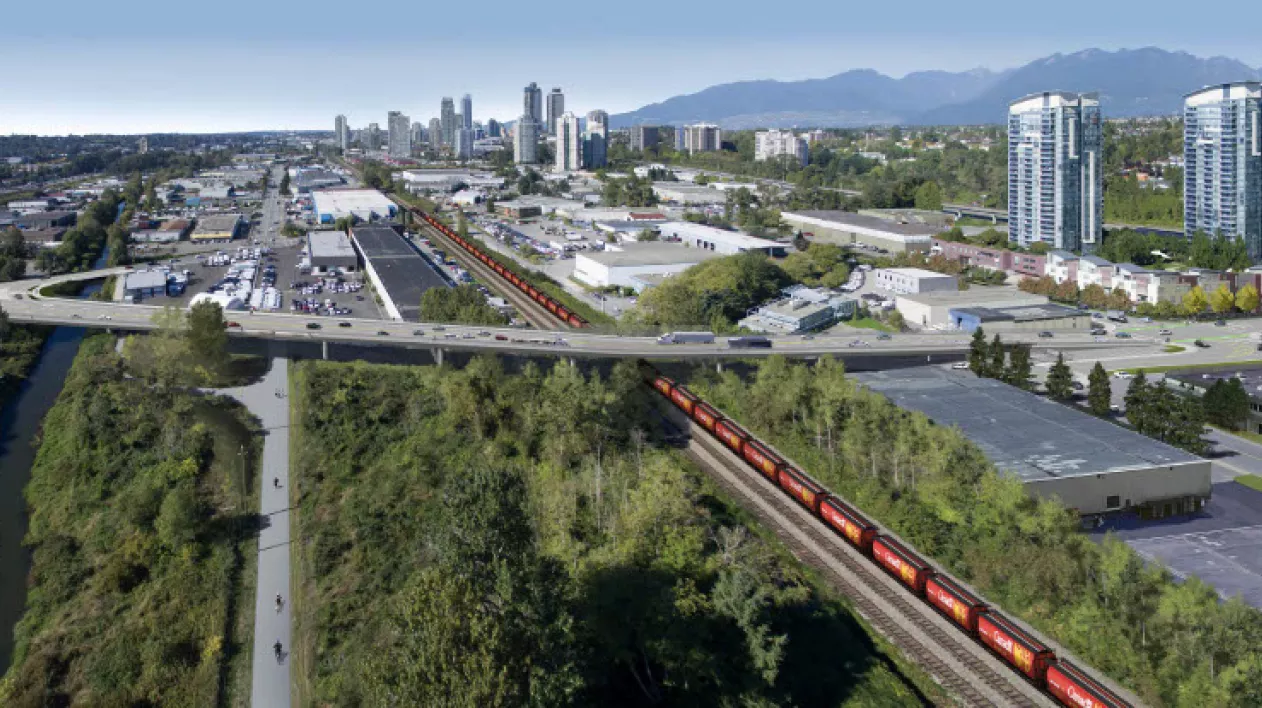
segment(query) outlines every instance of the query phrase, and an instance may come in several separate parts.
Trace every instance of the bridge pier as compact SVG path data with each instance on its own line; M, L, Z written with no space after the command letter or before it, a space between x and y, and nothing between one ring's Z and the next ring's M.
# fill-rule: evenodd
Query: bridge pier
M329 357L328 354L328 344L329 344L327 340L322 340L322 358L327 361Z
M717 374L722 374L724 371L724 361L720 359L715 361L715 370Z
M436 365L442 367L444 360L444 350L441 348L434 348L433 353Z

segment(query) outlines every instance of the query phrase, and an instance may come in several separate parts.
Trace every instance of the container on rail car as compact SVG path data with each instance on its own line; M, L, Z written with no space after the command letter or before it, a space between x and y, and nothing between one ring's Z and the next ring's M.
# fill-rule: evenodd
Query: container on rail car
M831 526L838 531L853 545L866 555L871 553L872 543L877 533L877 527L846 504L835 497L830 496L821 501L819 513L821 517Z
M926 581L925 590L926 599L971 634L977 632L977 624L980 613L986 609L986 604L963 588L947 576L937 573Z
M658 344L709 344L715 342L715 335L711 332L672 332L661 335L658 339Z
M774 453L758 440L754 439L748 439L744 442L742 455L748 463L773 482L777 481L778 470L784 463L783 459Z
M1061 703L1072 708L1130 708L1130 704L1120 698L1091 678L1074 665L1059 659L1050 664L1046 673L1048 691Z
M980 614L978 621L977 635L986 645L1000 655L1004 660L1030 678L1041 684L1044 680L1049 662L1055 657L1052 651L1017 627L1009 620L993 610L989 610Z
M715 424L723 417L713 407L706 403L700 402L695 407L693 413L693 417L695 421L710 432L713 433L715 429Z
M672 401L681 409L691 416L695 405L699 399L693 394L681 386L675 385L672 389L670 396Z
M724 419L715 424L715 435L726 445L736 453L743 456L745 443L750 439L750 435L736 424L730 420Z
M783 464L779 466L778 481L780 487L814 513L818 513L818 506L826 491L823 487L799 470L787 464Z
M922 594L926 580L933 571L930 565L897 542L887 536L878 536L872 543L872 556L879 564L894 575L917 594Z

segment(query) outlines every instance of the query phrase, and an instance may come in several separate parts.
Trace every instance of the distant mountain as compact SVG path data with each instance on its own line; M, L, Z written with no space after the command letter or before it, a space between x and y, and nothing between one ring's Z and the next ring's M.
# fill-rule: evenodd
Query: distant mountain
M1262 70L1222 57L1203 59L1186 53L1145 48L1112 52L1092 48L1067 55L1056 54L1015 69L997 72L982 68L967 72L923 71L895 79L870 69L852 70L826 78L787 82L760 80L721 84L696 93L673 97L611 118L615 128L641 124L681 124L706 121L731 129L766 127L850 127L881 124L966 124L1001 123L1009 101L1045 90L1099 91L1106 117L1171 114L1179 111L1183 94L1210 84L1262 78Z
M1090 49L1067 55L1057 54L1033 62L1007 73L977 95L962 102L932 108L912 117L908 122L923 124L1001 123L1008 104L1013 100L1029 94L1050 90L1099 91L1103 113L1108 117L1129 117L1180 113L1183 95L1208 85L1243 80L1260 80L1262 71L1232 59L1221 57L1203 59L1184 52L1171 52L1155 48L1111 52Z

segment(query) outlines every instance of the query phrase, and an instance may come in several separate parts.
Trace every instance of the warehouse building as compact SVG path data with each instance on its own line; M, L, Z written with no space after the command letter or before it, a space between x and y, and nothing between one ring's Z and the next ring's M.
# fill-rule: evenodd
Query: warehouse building
M307 264L315 274L336 273L351 273L357 269L358 258L349 238L343 231L314 231L307 234L306 255Z
M425 290L436 287L448 287L448 283L432 265L422 257L413 246L391 227L378 225L365 225L352 228L351 239L362 260L364 269L381 299L387 315L394 320L419 321L420 299Z
M668 204L681 205L716 205L725 203L726 195L721 191L702 185L695 185L683 182L655 182L651 185L653 191L660 201Z
M137 301L143 298L158 295L165 295L167 290L167 273L159 270L145 270L127 273L124 284L124 296L132 301Z
M933 238L940 230L932 226L916 223L909 223L833 210L813 210L797 212L781 212L781 220L808 235L809 239L846 246L857 245L868 249L893 253L926 252L931 248Z
M48 211L19 214L15 220L15 223L19 229L29 229L33 230L63 227L73 227L77 221L77 212L61 210L62 211Z
M31 229L21 230L24 239L27 244L43 248L50 248L59 246L65 234L69 230L64 227L56 227L47 229Z
M230 241L238 237L245 226L245 217L238 213L207 215L199 219L196 227L192 233L191 240L196 241Z
M958 279L954 276L919 268L882 268L874 271L874 282L876 287L896 293L954 292L959 290Z
M541 205L515 200L498 202L495 205L496 212L503 216L514 219L522 219L542 216L543 208Z
M857 309L857 302L853 299L837 295L829 291L797 285L784 290L785 297L759 307L737 324L755 332L774 334L797 334L818 330L835 322L839 319L853 316Z
M317 223L333 223L340 219L351 217L363 222L368 222L392 218L398 213L396 204L379 191L371 189L326 189L311 192Z
M619 286L636 288L638 293L643 286L643 281L635 281L636 276L653 275L668 275L683 272L694 265L719 256L710 251L665 243L632 243L619 246L617 250L612 249L596 252L581 252L576 254L573 274L576 279L593 287Z
M998 288L974 287L964 291L920 293L898 295L895 299L895 306L909 325L925 328L944 329L956 327L956 323L951 314L951 310L963 308L995 308L999 309L1045 305L1049 303L1049 299L1045 296Z
M1133 510L1145 518L1161 518L1197 512L1211 495L1210 462L1087 413L997 381L939 367L917 368L854 374L859 383L884 396L903 409L924 413L937 425L957 427L964 436L980 447L999 471L1020 480L1031 495L1057 499L1086 518Z
M999 308L977 307L963 307L949 309L949 316L955 328L970 333L982 326L986 332L1022 332L1060 330L1080 330L1087 333L1093 325L1088 312L1058 304L1046 304Z
M721 255L731 255L751 251L757 251L769 255L780 256L784 255L784 245L774 241L753 237L743 233L725 230L706 225L682 221L673 221L660 224L659 231L663 239L677 241L688 247L715 252Z

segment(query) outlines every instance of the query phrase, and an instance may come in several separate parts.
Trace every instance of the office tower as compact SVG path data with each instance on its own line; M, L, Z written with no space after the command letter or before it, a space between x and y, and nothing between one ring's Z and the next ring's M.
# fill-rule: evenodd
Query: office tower
M687 130L686 126L681 126L677 127L672 127L673 133L673 142L675 151L684 152L687 148Z
M608 129L606 116L605 122L593 121L589 120L588 126L583 138L583 166L587 169L598 169L607 166Z
M362 140L364 144L363 147L367 150L378 150L381 146L381 139L380 128L377 123L370 123L364 132Z
M514 159L517 164L534 164L537 160L537 145L539 137L540 125L533 120L530 115L524 114L518 120L514 130Z
M441 102L440 112L441 134L440 145L445 146L451 146L454 142L454 132L456 125L454 102L451 97L442 97Z
M411 154L411 122L409 117L398 111L390 111L388 115L388 153L390 157L397 159L409 158Z
M582 168L582 138L580 122L579 118L571 112L567 112L558 117L555 150L555 167L558 172L574 171Z
M802 166L806 166L809 160L809 148L807 139L802 138L787 130L771 130L755 132L755 161L763 161L787 155L792 156Z
M465 160L472 159L473 153L474 131L470 128L466 128L460 127L455 132L455 141L453 147L453 155L456 159Z
M716 125L702 123L683 127L684 137L683 146L691 155L700 152L713 152L721 149L721 131Z
M424 125L419 121L414 121L411 126L411 140L414 147L418 146L424 142Z
M659 143L661 133L659 128L655 126L635 126L630 129L630 149L634 151L641 151L647 149L656 148Z
M1211 86L1184 96L1184 230L1187 237L1199 231L1218 238L1244 239L1250 257L1255 260L1262 259L1262 141L1259 112L1262 99L1262 82L1239 82Z
M530 118L534 123L538 124L543 121L542 104L542 92L534 81L524 88L523 105L523 114Z
M351 141L350 131L347 119L345 115L337 115L335 121L335 141L339 149L344 152L348 149Z
M1102 193L1100 104L1096 93L1044 92L1027 96L1010 104L1008 116L1009 239L1023 247L1041 241L1054 249L1092 251L1100 243L1102 228Z
M589 129L592 124L600 124L607 132L609 128L609 115L606 111L597 109L589 112L587 118Z
M495 138L502 137L502 126L496 119L488 119L486 126L486 130L487 136Z
M554 87L547 98L547 130L549 134L556 135L558 128L558 122L565 111L565 107L564 95L559 87Z
M431 149L436 150L441 147L442 128L441 121L437 118L432 118L429 122L426 136L427 142Z
M470 129L473 127L472 108L472 99L470 94L466 94L462 97L461 104L461 114L462 120L461 127Z

